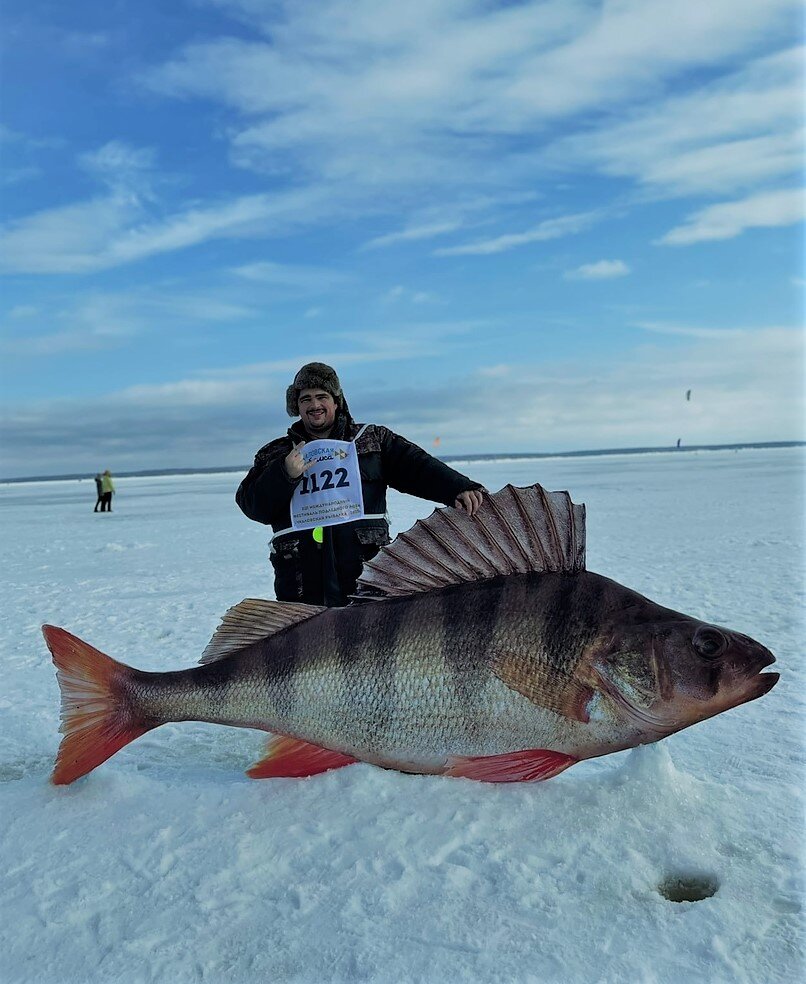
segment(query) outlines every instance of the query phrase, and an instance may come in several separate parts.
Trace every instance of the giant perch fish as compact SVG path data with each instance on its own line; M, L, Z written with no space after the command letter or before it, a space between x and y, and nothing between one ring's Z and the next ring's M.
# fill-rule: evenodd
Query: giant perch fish
M779 675L759 672L775 661L768 649L743 634L664 608L612 580L585 570L585 510L564 492L548 492L536 485L488 494L474 517L450 508L440 509L398 537L364 568L355 603L340 610L248 598L227 612L197 666L173 672L144 672L115 661L63 629L43 626L61 688L62 740L51 780L67 785L92 770L132 740L163 723L194 720L271 731L267 754L247 772L254 778L308 776L360 761L404 772L454 776L494 782L546 780L579 761L655 741L769 692Z

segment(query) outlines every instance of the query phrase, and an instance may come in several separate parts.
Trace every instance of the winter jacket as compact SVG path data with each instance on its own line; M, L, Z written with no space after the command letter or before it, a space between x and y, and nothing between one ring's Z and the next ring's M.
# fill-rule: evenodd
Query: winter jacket
M101 483L102 493L115 493L115 487L111 475L105 474L102 476Z
M236 502L248 518L271 526L275 534L271 542L270 559L275 573L275 595L278 600L335 606L348 604L363 566L390 540L386 509L386 491L388 487L451 506L460 492L482 487L382 425L368 424L356 441L366 519L324 527L322 544L315 541L311 530L291 531L290 502L299 479L289 479L283 463L295 444L310 439L300 420L289 429L287 435L266 445L257 452L254 465L242 482L236 494ZM354 440L363 426L340 412L329 438L336 440Z

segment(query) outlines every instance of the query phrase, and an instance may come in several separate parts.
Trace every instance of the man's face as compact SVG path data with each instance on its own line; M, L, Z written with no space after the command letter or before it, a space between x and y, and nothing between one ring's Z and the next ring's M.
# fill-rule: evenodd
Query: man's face
M298 410L303 423L307 431L312 434L327 433L334 425L337 406L334 399L328 392L318 388L306 388L301 391L298 400Z

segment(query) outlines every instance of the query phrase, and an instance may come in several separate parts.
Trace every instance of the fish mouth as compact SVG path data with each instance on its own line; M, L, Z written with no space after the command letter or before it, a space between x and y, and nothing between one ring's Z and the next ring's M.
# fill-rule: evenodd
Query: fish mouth
M758 668L759 671L769 666L776 661L775 657L770 651L765 651L763 658L762 658Z
M754 669L754 674L748 678L748 694L745 700L752 700L764 695L772 689L780 678L780 673L776 672L765 673L761 672L775 662L775 656L768 650L764 650L759 656L758 664Z
M752 700L764 695L773 688L780 678L780 673L775 672L769 673L760 673L750 681L751 687L746 700Z

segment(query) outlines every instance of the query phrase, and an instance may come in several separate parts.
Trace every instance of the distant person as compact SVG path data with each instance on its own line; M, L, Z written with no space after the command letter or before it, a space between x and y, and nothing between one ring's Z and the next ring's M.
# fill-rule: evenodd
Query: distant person
M102 475L97 472L94 478L96 489L96 497L97 495L95 506L93 511L97 512L102 503L103 488L102 487Z
M356 423L351 415L335 370L322 363L310 363L301 368L286 392L286 408L290 417L300 417L284 435L257 451L254 465L241 483L235 499L246 516L273 528L270 557L275 573L276 599L336 607L348 604L364 565L390 540L386 499L387 487L461 509L473 516L482 503L482 487L382 425ZM339 459L319 474L331 477L325 481L338 481L348 491L350 475L357 475L363 497L363 515L352 521L338 521L310 529L292 525L292 498L295 511L301 499L310 500L304 493L323 492L306 475L313 462L306 465L302 457L305 442L328 439L354 443L354 449L338 448Z
M112 497L116 490L110 472L107 468L103 473L101 477L101 487L102 491L101 500L101 512L112 512L111 505Z

